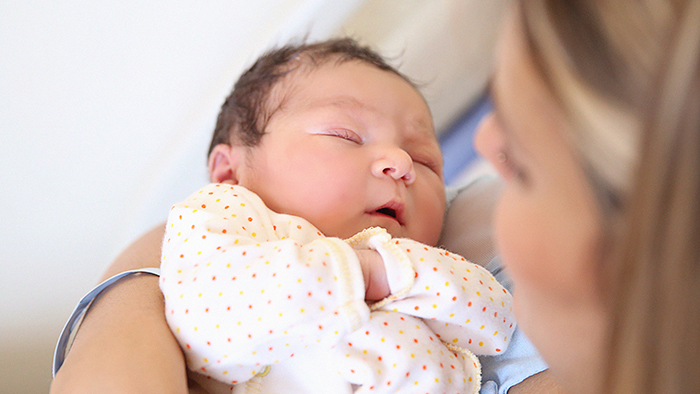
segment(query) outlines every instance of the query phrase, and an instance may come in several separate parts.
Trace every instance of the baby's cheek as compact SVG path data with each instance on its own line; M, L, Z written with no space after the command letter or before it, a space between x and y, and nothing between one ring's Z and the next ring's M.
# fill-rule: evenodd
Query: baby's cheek
M446 206L445 201L444 186L441 180L438 182L431 182L436 184L426 183L415 196L415 209L418 220L409 230L408 237L425 244L436 246L442 230Z

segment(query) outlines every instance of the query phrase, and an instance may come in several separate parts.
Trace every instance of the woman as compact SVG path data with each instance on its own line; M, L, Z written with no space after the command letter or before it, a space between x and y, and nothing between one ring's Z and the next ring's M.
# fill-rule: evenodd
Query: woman
M477 149L497 167L508 184L495 212L496 241L516 285L515 310L519 323L548 362L556 379L573 393L675 393L700 392L700 289L698 285L700 222L698 203L700 192L700 1L624 1L608 2L539 0L521 2L510 16L503 33L498 67L491 87L495 111L484 123L476 139Z
M696 242L700 237L700 13L699 1L651 1L529 0L516 3L504 27L492 90L496 111L484 121L475 143L482 154L498 168L507 182L495 214L496 242L516 284L515 311L521 326L545 357L555 378L572 393L675 393L700 392L700 287L697 283L700 255ZM184 361L164 322L155 278L135 277L109 291L86 322L53 388L57 392L81 376L98 376L104 393L120 382L148 392L185 392ZM107 274L157 262L160 228L145 236L120 257ZM122 335L135 345L128 350L111 346L111 336ZM541 375L523 382L534 392L551 392L557 388L538 389ZM133 325L151 327L140 335L120 328ZM120 359L134 360L126 370Z

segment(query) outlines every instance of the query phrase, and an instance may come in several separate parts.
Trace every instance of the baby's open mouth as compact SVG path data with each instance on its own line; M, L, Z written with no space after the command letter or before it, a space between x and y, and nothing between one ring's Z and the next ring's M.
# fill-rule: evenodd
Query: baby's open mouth
M382 214L389 216L390 216L395 219L397 218L397 214L395 210L391 208L385 207L377 210L376 212Z
M398 202L394 201L390 201L372 212L373 214L385 217L388 217L398 222L402 227L404 224L404 207L403 203Z

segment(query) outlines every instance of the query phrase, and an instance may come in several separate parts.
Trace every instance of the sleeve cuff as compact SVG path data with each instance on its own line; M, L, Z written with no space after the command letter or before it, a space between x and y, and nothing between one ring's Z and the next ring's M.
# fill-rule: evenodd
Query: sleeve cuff
M415 271L411 262L407 255L392 239L392 238L385 229L377 227L372 227L357 234L346 241L354 248L368 248L377 251L381 256L383 260L390 290L390 296L383 300L372 305L372 309L374 310L388 303L404 297L413 286L415 279Z

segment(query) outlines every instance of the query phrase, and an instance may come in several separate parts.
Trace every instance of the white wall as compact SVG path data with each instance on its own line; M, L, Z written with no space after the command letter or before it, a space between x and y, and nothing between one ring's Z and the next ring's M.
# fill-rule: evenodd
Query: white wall
M500 2L454 0L428 1L355 0L342 2L317 0L122 1L104 2L70 0L2 1L0 8L0 240L0 393L47 393L52 349L62 325L76 302L94 284L115 255L144 230L162 221L169 206L206 182L205 153L219 106L243 68L272 43L310 33L312 40L341 32L357 35L391 55L398 55L404 71L425 81L438 126L446 126L483 88ZM429 18L444 19L439 24Z

